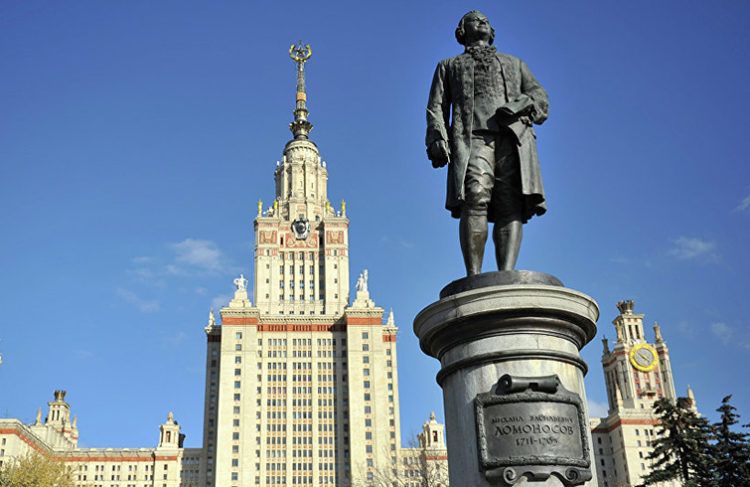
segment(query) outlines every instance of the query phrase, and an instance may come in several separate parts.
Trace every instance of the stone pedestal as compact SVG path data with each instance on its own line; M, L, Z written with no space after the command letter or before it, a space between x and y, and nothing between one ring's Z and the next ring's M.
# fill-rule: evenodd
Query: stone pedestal
M545 274L526 271L504 271L482 274L455 281L441 291L441 299L422 310L414 320L414 330L425 353L439 360L442 367L436 378L443 389L451 486L474 487L503 485L555 486L596 485L584 381L587 368L578 351L595 336L598 306L590 296L562 286L560 280Z

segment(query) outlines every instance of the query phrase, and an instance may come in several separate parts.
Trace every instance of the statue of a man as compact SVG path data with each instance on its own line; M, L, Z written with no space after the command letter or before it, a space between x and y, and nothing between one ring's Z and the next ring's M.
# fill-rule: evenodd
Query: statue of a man
M511 270L515 267L522 237L522 225L534 215L541 215L546 212L545 199L532 124L542 124L548 116L548 99L545 91L521 59L495 51L493 45L495 33L486 16L479 11L471 11L462 17L455 32L456 40L465 47L464 53L440 62L435 71L427 108L427 155L436 169L448 165L448 177L446 207L455 218L460 218L459 229L461 248L468 276L481 272L489 221L494 223L493 236L498 270Z
M238 291L242 291L246 290L246 288L248 281L244 276L243 274L240 274L239 278L235 278L233 281L234 285L235 284L237 292Z

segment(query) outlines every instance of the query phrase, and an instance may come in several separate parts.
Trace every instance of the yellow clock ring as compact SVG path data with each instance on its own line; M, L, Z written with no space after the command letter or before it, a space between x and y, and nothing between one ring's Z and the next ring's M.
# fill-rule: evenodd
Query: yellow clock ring
M632 366L636 369L643 372L649 372L655 369L658 364L658 355L656 349L648 343L637 343L631 350L629 354L629 358Z

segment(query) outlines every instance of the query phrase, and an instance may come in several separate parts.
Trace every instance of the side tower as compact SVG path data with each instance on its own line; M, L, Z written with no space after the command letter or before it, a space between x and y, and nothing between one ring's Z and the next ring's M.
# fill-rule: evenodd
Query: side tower
M661 398L676 400L676 395L668 348L663 338L659 324L654 322L653 329L654 335L653 342L647 339L644 330L644 314L635 313L633 299L617 302L618 313L613 322L617 339L612 350L607 339L603 338L603 353L602 358L609 408L608 416L604 418L592 418L593 448L596 460L599 487L637 485L651 467L646 459L651 450L651 443L655 438L657 419L653 412L654 402ZM680 483L664 483L663 486L676 486Z
M634 313L634 301L628 300L616 303L620 314L613 320L617 339L612 351L605 350L602 357L610 411L623 410L653 409L653 403L658 399L664 397L672 400L676 398L668 349L663 339L658 323L654 323L654 342L649 342L645 337L643 321L644 314ZM617 398L618 391L622 399Z
M392 313L384 325L383 310L370 298L367 270L358 277L355 300L349 305L349 275L348 220L344 202L337 211L327 198L328 171L316 144L308 138L313 125L308 120L304 67L311 54L310 46L297 45L289 50L298 71L292 134L275 169L275 199L266 207L259 201L254 225L255 233L253 292L251 301L246 277L236 278L234 298L220 310L220 323L209 315L204 436L205 455L201 475L207 487L272 486L295 485L337 487L364 484L379 472L397 469L400 446L400 429L396 346L396 328Z

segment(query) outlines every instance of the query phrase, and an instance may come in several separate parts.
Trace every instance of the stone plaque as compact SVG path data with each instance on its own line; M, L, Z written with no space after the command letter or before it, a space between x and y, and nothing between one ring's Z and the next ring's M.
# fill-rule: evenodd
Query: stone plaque
M554 475L566 486L581 485L592 478L586 421L580 397L564 388L556 375L543 377L514 377L506 374L500 380L494 391L477 395L475 401L480 465L489 481L500 485L511 486L524 478L528 481L543 481Z

